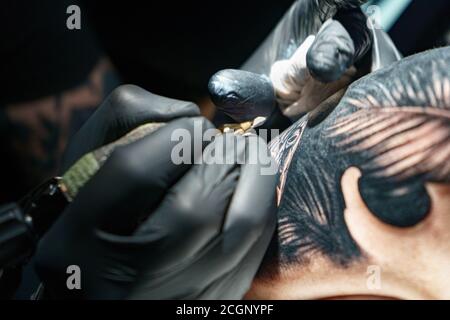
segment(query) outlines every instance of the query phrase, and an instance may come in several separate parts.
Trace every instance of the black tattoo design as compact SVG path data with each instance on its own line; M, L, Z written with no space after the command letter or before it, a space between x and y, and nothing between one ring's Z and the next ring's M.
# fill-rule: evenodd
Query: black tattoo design
M345 207L340 182L342 175L349 167L356 166L363 172L359 184L361 196L372 213L384 222L400 227L408 227L416 224L426 217L430 209L430 199L424 186L428 182L450 183L450 47L430 51L407 58L389 67L364 77L351 85L341 102L323 122L312 128L303 126L305 117L272 143L270 147L280 164L290 163L287 168L281 164L281 200L279 208L278 251L275 260L269 263L287 267L293 264L307 263L316 254L325 255L338 265L344 266L356 259L365 257L349 233L343 215ZM300 142L293 144L288 141L297 139L299 126L303 128Z

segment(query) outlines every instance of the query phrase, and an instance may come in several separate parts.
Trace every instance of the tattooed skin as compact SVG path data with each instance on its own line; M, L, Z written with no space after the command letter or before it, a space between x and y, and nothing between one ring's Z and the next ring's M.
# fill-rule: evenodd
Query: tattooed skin
M280 165L278 241L260 276L274 267L285 269L297 265L305 265L312 262L317 255L325 256L337 266L344 267L359 259L365 259L365 255L350 234L344 219L345 206L341 186L341 177L351 167L357 167L361 172L359 191L365 204L376 217L389 225L402 228L414 226L426 218L432 205L425 183L450 183L450 47L425 52L405 59L391 66L369 75L352 84L341 101L326 119L314 127L306 126L307 116L301 119L271 144L270 149Z
M9 147L17 161L14 165L17 171L21 173L20 183L26 188L30 188L55 174L63 151L69 137L76 132L109 92L119 84L118 80L110 63L105 59L101 59L84 83L77 87L39 100L5 106L2 110L7 120L8 130L8 136L2 138L9 143Z

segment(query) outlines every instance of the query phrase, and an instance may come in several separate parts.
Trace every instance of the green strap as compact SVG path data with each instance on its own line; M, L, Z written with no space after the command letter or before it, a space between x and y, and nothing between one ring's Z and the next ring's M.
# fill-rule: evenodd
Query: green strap
M166 123L148 123L137 128L118 140L86 154L82 157L63 174L59 183L61 189L69 201L71 201L75 198L79 191L96 173L117 147L129 144L138 140L154 132Z

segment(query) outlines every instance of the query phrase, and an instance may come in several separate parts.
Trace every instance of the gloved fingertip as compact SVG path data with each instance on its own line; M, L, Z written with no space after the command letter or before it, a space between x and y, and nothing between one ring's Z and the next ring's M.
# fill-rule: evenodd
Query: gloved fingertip
M353 55L355 63L361 62L369 51L372 46L372 43L374 39L371 31L370 30L370 25L371 19L368 19L365 13L359 7L353 7L355 8L350 8L339 10L334 17L335 20L340 22L345 29L349 34L352 40L354 45L355 51Z
M271 113L276 104L275 93L271 82L267 77L246 71L229 69L220 71L211 77L208 86L209 92L212 100L219 110L232 118L238 122L242 122L252 120L258 116L266 116Z
M338 80L353 63L355 49L353 41L349 34L339 21L329 20L323 25L310 49L307 54L306 61L307 66L312 76L320 82L327 83Z

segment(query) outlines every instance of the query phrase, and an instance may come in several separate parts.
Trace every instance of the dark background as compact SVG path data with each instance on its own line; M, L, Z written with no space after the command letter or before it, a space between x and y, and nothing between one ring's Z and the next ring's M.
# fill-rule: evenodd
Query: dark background
M242 64L265 38L294 1L290 0L229 0L227 1L169 1L125 2L85 1L86 11L103 47L111 57L124 77L152 90L181 98L193 97L206 94L206 85L210 76L218 70L229 67L236 68ZM450 0L413 0L397 22L389 32L400 51L406 56L444 44L443 34L450 31Z
M194 100L207 94L206 85L210 75L223 68L237 68L245 61L270 32L294 0L167 1L109 1L87 0L76 1L58 0L3 0L0 12L0 26L2 35L0 47L0 67L3 89L0 93L0 104L36 98L72 86L80 80L101 53L109 56L125 82L132 82L156 93L182 99ZM402 54L409 55L445 43L444 34L450 30L450 0L414 0L389 32ZM65 26L67 15L65 10L69 4L79 4L82 10L82 31L68 31Z

